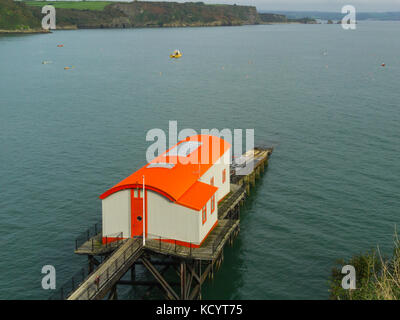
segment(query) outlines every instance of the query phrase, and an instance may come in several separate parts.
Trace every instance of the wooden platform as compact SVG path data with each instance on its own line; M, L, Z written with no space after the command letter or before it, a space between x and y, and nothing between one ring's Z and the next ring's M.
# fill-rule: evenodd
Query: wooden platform
M151 251L165 255L188 258L198 260L196 259L207 260L214 260L219 254L226 242L238 229L240 220L235 220L227 219L225 220L219 220L217 225L204 242L200 248L194 248L177 245L174 243L165 242L158 239L146 240L146 244L144 248Z
M231 183L231 190L229 194L218 204L218 219L221 220L226 218L229 213L234 208L242 201L243 201L246 195L246 191L245 186L241 186L236 184Z
M126 239L121 239L120 241L116 241L104 244L101 242L102 236L101 232L96 235L85 242L74 251L74 253L81 255L87 255L98 256L107 255L112 252L120 246Z
M127 271L142 254L142 242L138 239L127 239L124 243L87 278L68 298L68 300L85 300L102 299L107 293Z

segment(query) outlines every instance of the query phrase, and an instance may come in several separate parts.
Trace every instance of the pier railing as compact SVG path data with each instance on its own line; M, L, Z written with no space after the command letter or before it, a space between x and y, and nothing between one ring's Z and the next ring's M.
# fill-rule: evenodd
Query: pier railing
M213 240L211 244L206 245L204 244L200 248L198 244L193 243L189 241L181 241L158 235L152 234L147 234L146 239L145 247L165 253L174 254L181 256L192 257L197 256L196 251L197 249L201 249L201 253L210 256L214 256L218 249L220 245L228 234L231 228L238 222L239 216L239 210L235 210L229 215L229 219L224 219L226 223L223 228L219 231L218 236ZM202 247L205 246L206 248Z
M233 226L238 221L240 217L239 210L234 210L230 215L229 219L225 219L227 220L227 224L226 224L218 235L213 242L212 247L212 251L213 255L215 254L218 249L218 248L224 239L227 235L229 231Z
M181 255L192 256L193 250L199 246L191 242L185 242L154 234L147 233L146 238L146 242L145 247L149 247L157 250L161 252L179 253Z
M114 234L108 234L107 236L103 237L100 223L97 223L78 236L75 240L75 250L78 251L90 252L94 254L102 254L113 250L117 248L124 240L122 231Z
M90 228L82 234L76 239L76 249L83 245L90 245L92 252L96 248L100 247L104 249L117 248L122 244L125 239L123 237L123 233L121 232L105 237L105 242L103 245L101 235L97 231L102 229L98 229L99 223ZM66 281L62 286L57 288L49 297L50 300L64 300L74 291L87 279L90 274L86 268L82 268L73 275L70 280ZM103 262L103 257L99 257L101 258L100 264ZM111 243L108 238L114 239Z
M231 194L227 200L222 202L220 206L218 206L218 212L224 213L226 211L230 209L233 204L241 195L241 194L245 193L246 186L243 184L235 191Z
M142 248L141 241L143 241L139 238L132 242L117 256L119 257L114 260L108 259L107 268L101 271L96 277L92 283L88 283L82 292L74 299L78 300L89 300L96 296L100 289L110 281L132 256ZM88 278L92 275L90 274L87 278Z
M88 271L86 268L82 268L73 275L69 281L65 282L62 286L58 288L50 295L49 300L63 300L67 298L76 288L78 288L81 283L86 279L88 275Z
M75 239L75 248L76 250L86 242L100 233L101 233L102 229L102 224L100 223L96 223L81 234Z

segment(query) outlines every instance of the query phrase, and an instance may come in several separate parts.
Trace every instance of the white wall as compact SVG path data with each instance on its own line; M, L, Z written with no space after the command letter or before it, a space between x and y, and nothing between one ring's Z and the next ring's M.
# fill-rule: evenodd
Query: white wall
M147 195L147 204L148 208L147 219L147 228L148 236L157 235L169 239L174 239L182 241L189 242L196 244L200 244L199 231L199 216L201 226L201 213L174 203L158 193L148 190Z
M207 204L207 221L203 226L202 221L202 212L190 209L172 202L158 193L148 190L147 195L147 207L148 211L146 220L148 234L154 234L162 237L200 244L203 239L218 219L218 201L220 200L230 192L230 167L229 163L230 151L228 150L223 156L220 162L215 164L200 178L200 181L209 184L211 177L214 177L214 184L217 188L215 210L211 215L211 200ZM130 189L119 191L102 200L103 236L116 236L117 233L123 232L123 237L127 238L131 236L131 208ZM226 168L226 182L222 183L222 170Z
M130 219L131 213L130 206L131 208L130 199L130 190L122 190L112 194L102 201L102 225L103 237L109 236L114 238L118 233L123 232L123 237L126 238L130 237Z
M206 205L207 207L207 219L203 226L202 221L202 214L201 210L199 213L199 217L198 221L200 228L200 243L204 238L207 234L208 234L210 230L214 225L218 219L218 211L217 200L215 203L215 209L213 213L211 213L211 201L212 200L208 201Z
M227 195L230 191L230 167L229 163L230 153L229 148L221 158L219 162L213 165L200 179L200 181L210 185L210 179L214 176L214 186L218 187L218 190L216 194L216 202L217 202ZM222 173L225 168L226 170L226 179L225 183L222 183Z

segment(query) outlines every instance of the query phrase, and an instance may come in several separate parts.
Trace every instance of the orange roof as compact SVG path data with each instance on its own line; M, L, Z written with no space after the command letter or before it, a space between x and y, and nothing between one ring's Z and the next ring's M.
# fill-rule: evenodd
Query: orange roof
M219 137L208 135L196 135L179 142L174 146L131 175L120 182L100 196L101 199L105 199L110 195L120 190L141 187L143 182L143 175L145 178L145 187L161 194L174 202L180 203L181 198L185 206L196 208L203 202L205 195L209 195L214 188L208 189L198 184L194 185L205 172L223 156L227 150L231 147L229 143ZM194 191L189 192L193 185ZM210 196L215 193L215 190Z
M178 199L177 203L195 210L201 210L205 206L208 201L215 193L218 189L217 187L198 181L193 184L191 188Z

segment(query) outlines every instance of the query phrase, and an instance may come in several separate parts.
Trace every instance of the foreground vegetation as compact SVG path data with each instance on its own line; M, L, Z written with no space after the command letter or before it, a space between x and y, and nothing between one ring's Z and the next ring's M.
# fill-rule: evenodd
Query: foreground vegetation
M330 291L331 299L340 300L400 300L400 242L396 236L394 251L392 257L388 258L383 258L380 254L378 250L372 250L364 254L355 255L349 261L338 260L338 267L333 267L330 283ZM344 290L341 285L342 280L345 275L340 272L343 265L351 265L355 267L356 273L356 289L352 290Z

